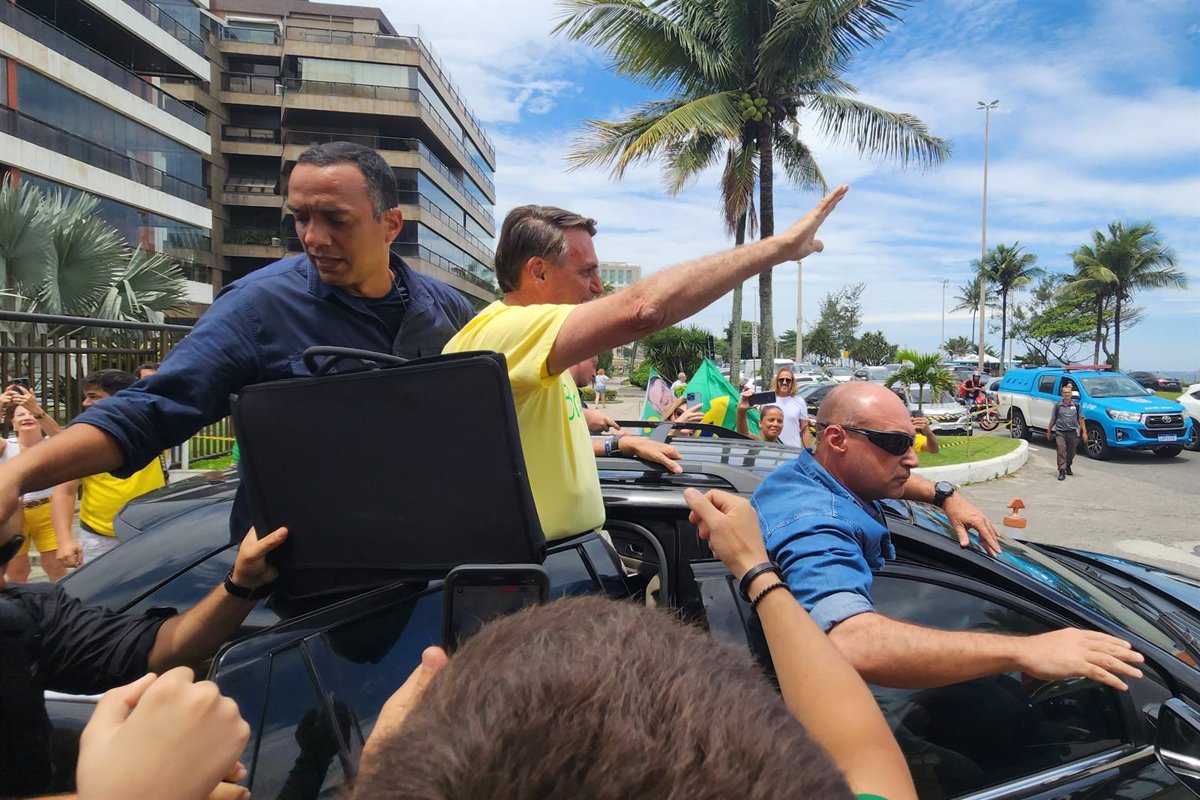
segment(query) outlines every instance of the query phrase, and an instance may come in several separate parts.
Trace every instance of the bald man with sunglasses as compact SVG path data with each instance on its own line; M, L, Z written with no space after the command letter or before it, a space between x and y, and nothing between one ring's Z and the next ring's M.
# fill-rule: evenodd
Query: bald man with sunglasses
M976 530L983 547L991 556L1001 553L996 529L981 511L944 483L933 483L910 472L919 464L913 448L916 430L907 406L890 390L877 384L853 382L836 387L822 403L817 421L819 437L815 455L804 453L766 478L752 499L770 556L798 600L867 682L899 688L931 688L1016 670L1049 681L1083 676L1122 690L1127 688L1119 676L1142 677L1135 665L1144 659L1125 642L1099 632L1070 629L1024 637L930 629L890 619L875 611L870 591L874 571L895 555L879 500L892 498L927 502L940 506L956 530L961 546L969 547L968 529Z

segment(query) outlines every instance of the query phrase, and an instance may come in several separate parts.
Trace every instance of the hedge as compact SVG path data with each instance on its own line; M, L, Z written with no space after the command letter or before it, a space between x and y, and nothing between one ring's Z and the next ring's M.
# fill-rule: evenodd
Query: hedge
M579 389L581 398L585 401L590 402L595 401L595 390L591 387L583 387ZM605 390L605 401L615 401L617 398L617 390L609 388Z

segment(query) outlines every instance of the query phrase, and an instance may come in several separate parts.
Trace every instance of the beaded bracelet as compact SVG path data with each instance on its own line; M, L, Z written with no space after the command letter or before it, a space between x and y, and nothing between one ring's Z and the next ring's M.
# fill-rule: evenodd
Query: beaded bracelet
M773 572L780 578L784 577L781 567L773 561L768 561L759 564L747 571L739 581L739 591L740 595L746 602L750 602L749 590L750 586L754 579L765 572Z
M780 588L788 588L787 584L781 581L778 581L766 587L751 601L751 608L753 612L756 612L759 604L770 592Z

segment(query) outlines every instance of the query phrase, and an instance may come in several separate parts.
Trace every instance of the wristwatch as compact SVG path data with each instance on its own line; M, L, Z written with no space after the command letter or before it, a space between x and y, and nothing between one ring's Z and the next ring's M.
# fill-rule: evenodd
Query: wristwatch
M241 599L256 600L270 595L274 588L274 582L257 587L247 587L236 584L233 580L233 570L231 569L225 578L223 583L225 591L232 596Z
M944 481L939 481L934 484L935 494L933 502L937 507L942 508L946 500L956 492L955 487L951 483Z

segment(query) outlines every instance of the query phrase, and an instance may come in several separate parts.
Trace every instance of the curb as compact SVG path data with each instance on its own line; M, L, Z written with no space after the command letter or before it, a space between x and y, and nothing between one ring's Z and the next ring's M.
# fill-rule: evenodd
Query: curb
M1014 451L1005 455L979 461L938 467L916 468L912 472L933 481L942 480L948 481L956 485L962 485L982 482L1008 476L1022 467L1027 461L1029 454L1027 441L1022 440Z

